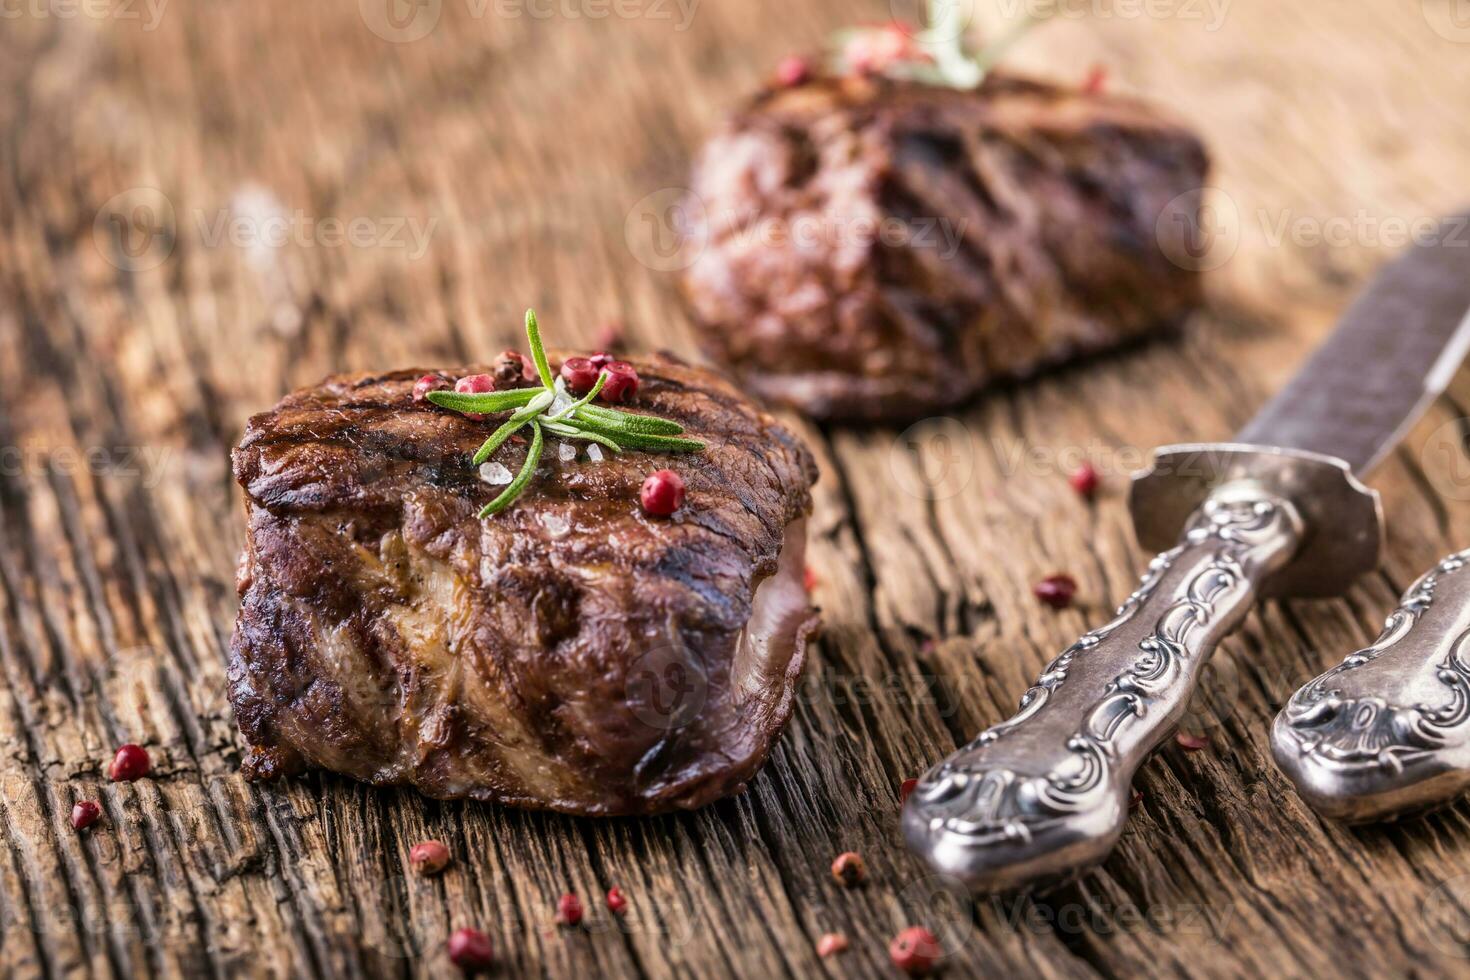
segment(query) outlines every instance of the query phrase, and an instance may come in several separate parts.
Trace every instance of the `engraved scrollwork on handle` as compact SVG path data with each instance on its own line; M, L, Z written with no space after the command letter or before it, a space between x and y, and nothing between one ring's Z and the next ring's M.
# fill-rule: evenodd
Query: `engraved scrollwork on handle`
M1442 802L1470 786L1470 570L1470 551L1448 556L1407 590L1376 640L1299 689L1278 716L1272 729L1272 746L1279 765L1313 806L1326 815L1348 820L1382 819Z
M920 779L905 809L905 830L911 844L942 869L968 880L972 886L998 890L1085 866L1103 857L1121 833L1133 771L1181 717L1201 667L1219 640L1242 618L1261 579L1287 561L1300 538L1300 521L1290 503L1251 487L1218 490L1194 515L1179 546L1154 558L1142 582L1109 623L1088 633L1057 657L1023 697L1018 714L986 730Z

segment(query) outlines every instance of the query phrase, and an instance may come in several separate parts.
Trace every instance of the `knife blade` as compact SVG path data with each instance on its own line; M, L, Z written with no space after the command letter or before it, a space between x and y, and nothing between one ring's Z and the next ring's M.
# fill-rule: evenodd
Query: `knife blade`
M1357 479L1386 454L1452 376L1470 344L1470 246L1454 237L1466 218L1458 216L1382 270L1292 381L1230 443L1165 446L1155 450L1152 466L1134 479L1129 506L1141 544L1161 552L1115 616L1062 652L1023 695L1018 713L981 733L921 777L902 811L905 839L935 869L977 891L1007 891L1072 876L1104 859L1122 834L1134 772L1180 720L1206 660L1263 595L1337 595L1378 563L1383 531L1378 496Z

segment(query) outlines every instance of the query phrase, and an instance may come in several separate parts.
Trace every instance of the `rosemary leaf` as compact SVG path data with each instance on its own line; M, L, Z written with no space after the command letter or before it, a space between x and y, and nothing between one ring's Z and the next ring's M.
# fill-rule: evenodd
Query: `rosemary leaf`
M525 411L533 415L543 411L552 404L555 399L555 390L543 389L529 401L525 407Z
M522 493L533 477L544 447L544 438L540 424L532 421L533 436L525 461L515 479L492 501L479 512L479 518L483 519L500 512L510 505Z
M638 415L591 405L587 405L578 410L577 416L594 420L601 424L651 435L678 435L685 431L682 425L672 421L651 416Z
M578 425L552 421L548 418L540 423L548 431L566 438L586 440L596 442L609 448L616 452L622 452L622 445L605 435L587 429Z
M483 463L512 435L535 417L540 410L528 405L515 413L492 434L474 455L471 465L478 466Z
M536 316L533 309L528 308L525 316L526 331L536 369L544 387L549 391L554 388L554 382L539 332L539 328Z
M538 395L540 389L526 388L500 392L474 393L464 393L449 391L432 391L427 393L427 399L435 405L457 411L470 412L477 414L491 414L525 405Z
M650 434L607 426L599 421L579 418L576 425L585 432L592 432L612 439L625 449L638 449L660 452L690 452L705 449L705 444L695 440L655 434Z
M578 410L588 405L601 391L610 375L603 370L599 376L593 387L583 396L571 405L559 412L547 417L549 421L562 421Z

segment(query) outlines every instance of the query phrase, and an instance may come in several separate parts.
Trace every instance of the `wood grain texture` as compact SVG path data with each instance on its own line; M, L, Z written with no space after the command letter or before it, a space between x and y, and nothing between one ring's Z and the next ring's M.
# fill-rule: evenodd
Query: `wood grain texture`
M1129 592L1142 565L1123 508L1124 474L1153 443L1228 436L1285 377L1391 245L1397 224L1462 206L1470 146L1463 108L1470 58L1451 0L1169 2L1158 6L1080 4L1014 49L1016 67L1078 78L1093 61L1111 65L1113 85L1153 95L1196 121L1214 150L1227 260L1212 272L1213 307L1181 336L989 395L958 415L958 439L880 429L818 429L792 418L821 458L812 563L826 620L791 728L748 793L694 814L650 820L580 820L427 800L320 775L277 786L246 785L222 679L243 523L226 456L249 414L332 371L467 361L515 342L520 310L533 303L558 343L591 343L605 320L625 321L629 347L693 351L687 323L650 231L700 136L788 50L813 45L830 27L889 16L880 0L644 0L623 4L427 0L394 28L371 3L118 3L93 8L11 4L0 27L0 862L0 975L423 976L445 974L444 937L464 924L490 932L504 972L566 976L887 975L886 940L910 922L942 932L951 976L1466 974L1470 804L1383 829L1346 830L1315 819L1268 760L1267 725L1293 688L1371 637L1404 584L1448 550L1470 546L1470 483L1456 466L1470 384L1464 374L1377 476L1392 527L1386 565L1340 600L1267 604L1216 658L1206 751L1165 748L1139 775L1142 800L1113 859L1078 883L1042 899L951 903L900 845L897 785L981 727L1006 716L1042 664ZM113 746L132 739L153 753L154 778L113 786L103 774ZM1029 585L1054 569L1075 574L1086 602L1059 614L1038 607ZM408 872L408 846L429 835L447 841L457 861L438 879ZM1065 467L1084 452L1107 474L1104 492L1090 507L1067 489ZM870 885L841 891L825 869L846 848L867 856ZM587 930L556 930L553 903L567 889L590 899ZM76 798L100 798L104 821L78 836L65 818ZM629 916L613 920L593 898L615 884L631 898ZM853 946L837 960L816 958L817 936L843 931Z

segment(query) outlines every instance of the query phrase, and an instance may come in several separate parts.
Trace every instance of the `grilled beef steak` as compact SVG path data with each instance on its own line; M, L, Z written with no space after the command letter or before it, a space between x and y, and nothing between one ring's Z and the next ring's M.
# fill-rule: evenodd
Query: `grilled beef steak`
M245 769L261 779L317 766L378 784L408 784L435 798L469 797L581 814L637 814L700 806L738 790L761 765L790 712L792 694L815 618L803 587L804 529L815 472L812 456L795 437L712 374L664 357L635 362L643 382L628 410L674 419L708 447L698 455L672 456L631 451L592 462L579 442L576 460L564 460L553 435L532 485L507 511L482 521L476 512L503 488L482 483L469 458L498 420L476 421L412 398L417 371L334 377L253 418L234 456L234 472L247 494L248 542L237 581L242 602L229 667L230 694L249 750ZM649 518L639 507L639 487L650 472L667 466L683 475L689 499L670 519ZM508 442L494 457L515 473L527 447Z
M1194 135L1141 102L993 75L975 92L856 75L763 92L706 145L695 167L686 232L696 258L684 275L684 291L712 356L731 366L761 395L794 405L818 417L900 420L963 402L996 378L1023 376L1043 366L1122 343L1178 321L1201 302L1201 282L1189 249L1195 244L1207 155Z

